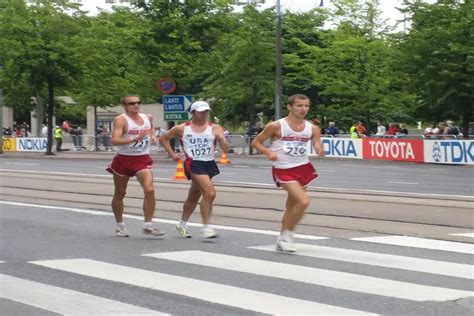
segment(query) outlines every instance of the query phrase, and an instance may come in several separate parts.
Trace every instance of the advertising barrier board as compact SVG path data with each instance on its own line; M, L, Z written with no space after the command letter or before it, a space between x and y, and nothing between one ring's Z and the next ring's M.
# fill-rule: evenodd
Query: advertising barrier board
M474 164L474 140L424 140L424 161L428 163L455 164Z
M4 135L3 140L3 151L7 151L12 152L16 151L16 138L14 137L5 137Z
M46 152L47 146L47 138L16 138L16 150L19 151L40 152Z
M392 139L370 138L362 138L363 146L363 159L392 160L414 162L424 162L423 140L415 139L416 140L402 139Z

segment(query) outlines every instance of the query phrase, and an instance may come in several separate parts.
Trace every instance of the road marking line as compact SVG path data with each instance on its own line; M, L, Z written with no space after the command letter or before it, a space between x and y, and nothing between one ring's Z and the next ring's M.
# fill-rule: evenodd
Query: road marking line
M310 189L329 190L333 193L353 193L362 194L364 193L393 194L405 196L424 197L449 198L455 197L460 198L468 199L472 202L472 195L437 194L433 193L412 192L394 191L378 190L356 189L350 188L332 187L310 186ZM20 173L35 173L59 175L71 175L76 177L79 176L92 177L111 178L111 174L97 174L75 173L60 172L40 171L29 170L9 169L0 169L0 171ZM275 187L274 183L260 183L248 182L226 181L215 180L213 184L219 184L221 183L254 186L264 186ZM173 183L169 178L155 177L155 179Z
M469 237L474 238L474 233L453 233L455 234L450 234L448 235L458 236Z
M33 166L37 166L41 164L35 163L23 163L9 162L5 162L6 165L18 165Z
M85 214L103 216L113 216L113 214L109 212L89 210L74 208L63 207L33 204L16 202L4 201L0 201L0 205L3 204L19 206L23 206L46 209L57 210L63 210L77 213L81 213ZM243 227L238 227L219 225L213 225L214 228L223 230L240 232L260 234L263 235L279 236L280 232L276 231L256 229ZM318 240L329 239L329 237L324 237L311 235L301 234L295 234L295 237L299 239L312 240ZM154 218L153 222L168 224L175 224L179 221L175 220L159 219ZM139 220L143 220L143 216L136 215L124 214L123 217L133 219ZM202 224L198 223L192 223L188 222L187 226L198 227L202 227Z
M232 167L239 168L250 168L250 166L246 165L232 165Z
M455 252L461 253L474 254L474 245L472 244L457 242L445 241L413 237L403 236L377 236L375 237L353 238L350 239L352 240L369 242L385 244L418 248L437 250Z
M365 312L288 297L205 281L129 267L86 259L69 259L63 260L32 261L31 263L46 267L110 281L122 283L185 296L224 305L270 314L324 314L373 315Z
M410 182L402 182L390 181L386 183L393 184L398 184L413 185L417 185L420 183Z
M180 251L178 252L154 253L142 255L155 258L228 270L300 282L339 289L377 295L416 301L442 301L455 300L472 296L474 292L436 287L416 284L361 275L345 272L341 272L282 263L207 252L199 251Z
M425 259L414 258L402 256L376 253L354 250L304 244L296 244L298 251L294 254L296 255L355 263L363 264L382 267L421 272L469 279L473 279L474 273L474 266L465 264L454 263ZM268 245L266 246L257 246L248 248L267 251L275 251L275 245Z
M109 315L113 316L118 315L169 315L160 312L92 295L55 286L40 283L0 274L0 297L60 314L73 315Z

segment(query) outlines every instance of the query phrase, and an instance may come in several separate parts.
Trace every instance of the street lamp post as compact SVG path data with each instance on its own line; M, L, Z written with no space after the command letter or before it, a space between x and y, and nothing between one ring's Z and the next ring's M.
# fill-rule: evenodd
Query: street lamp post
M281 115L282 88L282 73L281 50L281 13L280 0L276 0L276 50L275 54L276 66L275 91L275 120L280 119Z

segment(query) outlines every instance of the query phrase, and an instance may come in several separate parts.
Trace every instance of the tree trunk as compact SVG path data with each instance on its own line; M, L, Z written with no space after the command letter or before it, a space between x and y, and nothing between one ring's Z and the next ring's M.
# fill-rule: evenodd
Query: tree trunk
M48 125L47 148L46 155L55 155L52 151L53 141L53 127L54 105L54 91L53 82L51 78L48 78L48 102L47 107Z

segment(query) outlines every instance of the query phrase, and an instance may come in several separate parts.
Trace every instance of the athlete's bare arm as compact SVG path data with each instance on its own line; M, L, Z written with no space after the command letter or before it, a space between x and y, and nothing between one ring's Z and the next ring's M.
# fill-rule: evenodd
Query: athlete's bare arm
M321 141L321 132L319 127L314 125L312 127L312 143L315 149L318 156L322 157L325 155L325 151Z
M218 141L223 152L228 153L230 146L224 134L224 130L223 127L217 124L213 124L213 133L217 141Z
M181 159L179 155L177 155L171 147L170 142L170 140L176 137L182 137L184 130L184 124L180 124L175 126L168 131L159 138L160 143L162 146L173 160L177 161Z
M150 133L149 133L151 141L152 144L155 145L158 143L158 139L155 134L153 126L153 116L150 114L146 114L149 120L151 125L150 128Z
M252 142L251 146L258 150L261 153L266 155L269 160L273 161L277 159L277 154L270 149L265 146L264 143L267 140L273 138L277 138L280 133L280 122L273 122L268 124L267 124L262 132L258 134Z

